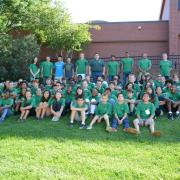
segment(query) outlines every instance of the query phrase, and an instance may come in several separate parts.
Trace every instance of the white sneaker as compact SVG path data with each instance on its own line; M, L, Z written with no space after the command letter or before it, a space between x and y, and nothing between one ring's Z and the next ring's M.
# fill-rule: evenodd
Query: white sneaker
M92 126L86 126L88 127L85 129L90 130L92 129Z
M59 121L59 118L55 116L52 118L52 121L57 122L55 121Z

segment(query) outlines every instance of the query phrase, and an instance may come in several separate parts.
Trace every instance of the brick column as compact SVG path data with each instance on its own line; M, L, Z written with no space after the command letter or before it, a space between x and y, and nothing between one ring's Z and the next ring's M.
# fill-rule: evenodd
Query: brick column
M174 54L180 54L180 52L178 52L180 48L178 46L179 42L178 44L178 37L180 34L180 10L178 10L178 0L170 0L170 12L169 29L169 54L173 55Z

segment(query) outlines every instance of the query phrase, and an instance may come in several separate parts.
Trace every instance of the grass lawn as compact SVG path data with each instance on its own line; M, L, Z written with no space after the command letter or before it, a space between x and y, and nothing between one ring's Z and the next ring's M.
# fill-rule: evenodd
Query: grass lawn
M73 129L69 129L67 125L69 119L65 117L58 122L51 122L49 118L41 122L36 122L33 118L29 118L27 122L23 123L16 123L17 117L12 117L2 124L0 126L0 179L11 180L16 179L20 180L35 179L107 179L180 179L180 120L170 121L165 118L158 119L156 123L157 129L163 132L162 138L151 137L147 128L143 128L139 137L122 132L122 126L117 133L110 134L105 131L105 124L103 123L93 126L95 127L91 131L83 130L79 130L77 124Z

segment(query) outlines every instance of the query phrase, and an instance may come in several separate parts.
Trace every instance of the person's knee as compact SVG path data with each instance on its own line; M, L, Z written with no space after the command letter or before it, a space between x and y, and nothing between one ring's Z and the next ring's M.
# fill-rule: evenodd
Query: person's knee
M106 120L109 120L109 117L106 113L103 118Z
M137 119L136 118L133 122L134 124L138 124L139 120Z

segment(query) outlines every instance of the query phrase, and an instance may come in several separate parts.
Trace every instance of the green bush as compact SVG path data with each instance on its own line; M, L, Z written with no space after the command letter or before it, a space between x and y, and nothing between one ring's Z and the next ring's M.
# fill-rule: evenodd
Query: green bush
M10 36L5 35L7 36L2 36L1 40L0 41L0 65L1 69L0 76L0 81L3 81L7 79L12 80L16 80L20 78L27 79L28 81L29 75L29 70L28 68L32 61L33 61L34 57L38 56L40 50L40 46L37 43L37 41L34 35L30 35L23 37L14 39Z

